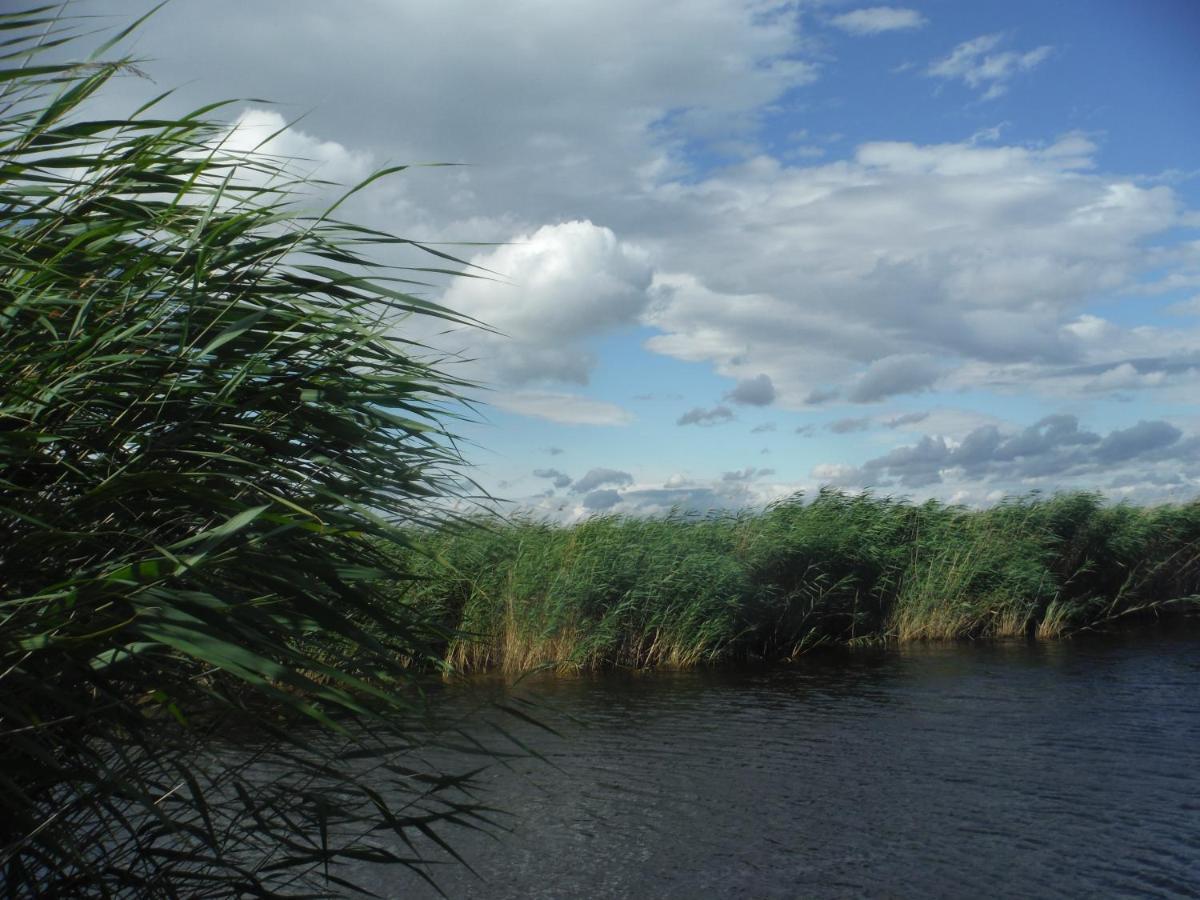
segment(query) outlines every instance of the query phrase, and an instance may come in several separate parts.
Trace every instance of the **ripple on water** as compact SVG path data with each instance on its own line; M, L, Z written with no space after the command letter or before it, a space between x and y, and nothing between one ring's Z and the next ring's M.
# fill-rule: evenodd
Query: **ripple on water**
M741 897L1200 896L1200 664L1200 637L1194 633L1150 640L929 647L817 658L774 669L533 680L519 688L524 696L539 697L562 737L517 728L549 761L493 770L487 777L489 802L511 811L513 831L497 841L467 833L455 840L482 878L449 867L434 873L448 895L457 898ZM436 896L413 879L363 869L358 874L384 896ZM467 690L448 693L447 704L477 702Z

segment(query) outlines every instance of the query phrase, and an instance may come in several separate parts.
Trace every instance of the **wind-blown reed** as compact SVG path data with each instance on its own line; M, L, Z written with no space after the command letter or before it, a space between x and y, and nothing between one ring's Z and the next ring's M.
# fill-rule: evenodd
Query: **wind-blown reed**
M1086 493L1020 498L980 511L825 490L809 502L798 496L759 513L642 519L602 515L570 527L519 519L424 535L422 552L412 557L416 579L400 592L408 606L433 613L460 634L446 647L448 661L462 669L598 668L608 666L690 665L718 660L788 658L820 644L872 641L1030 636L1052 638L1185 611L1200 612L1200 502L1151 508L1106 504L1100 496Z
M84 62L61 62L73 26L47 5L0 16L0 331L0 890L10 896L221 896L299 891L346 888L336 863L349 859L413 864L412 835L435 847L443 824L478 821L459 779L428 771L405 755L415 750L404 724L419 707L412 671L434 665L445 631L411 608L380 604L380 585L407 575L377 544L404 539L397 525L437 521L429 501L455 491L458 455L444 426L456 400L456 382L426 363L423 347L403 341L403 316L455 317L408 292L429 273L454 270L443 252L333 219L334 209L306 217L291 202L307 186L261 153L238 157L223 148L226 127L207 121L217 105L178 118L157 114L163 97L123 119L88 119L87 104L111 78L134 70L130 59L102 59L127 30ZM372 247L420 249L434 261L417 273L379 267L367 257Z

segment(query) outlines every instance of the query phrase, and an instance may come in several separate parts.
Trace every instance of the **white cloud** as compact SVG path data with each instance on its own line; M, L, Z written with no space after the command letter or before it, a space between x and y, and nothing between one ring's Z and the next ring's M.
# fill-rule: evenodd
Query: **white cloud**
M870 417L847 417L830 422L826 425L826 429L836 434L846 434L860 432L869 430L873 424Z
M911 30L924 26L928 22L918 11L906 8L879 6L854 10L834 17L829 21L833 26L856 36L870 35L899 30Z
M622 426L631 424L634 420L633 414L614 404L565 393L524 391L491 395L487 398L494 406L506 411L560 423L605 426Z
M1031 71L1047 59L1053 53L1053 47L1045 45L1023 52L1004 50L994 52L1004 40L1004 34L996 33L978 37L959 44L948 56L931 64L927 71L929 75L946 80L959 80L972 89L984 89L982 99L991 100L1005 93L1011 80L1019 74Z
M857 475L857 470L851 465L839 463L826 463L813 466L811 474L813 478L823 483L834 484L840 484L848 478L852 478Z
M551 481L554 487L560 489L569 486L573 480L569 475L555 468L540 468L532 471L532 475L537 478L543 478Z
M672 218L678 230L622 240L612 229L578 219L529 230L473 259L505 280L457 280L445 294L448 305L493 324L504 336L458 331L430 339L436 346L475 361L460 374L513 388L587 382L596 361L586 342L597 333L642 322L658 328L648 348L690 361L709 362L739 383L729 398L778 399L785 408L837 398L866 403L931 387L1035 390L1053 395L1125 392L1194 384L1200 367L1181 356L1198 346L1196 330L1121 327L1080 309L1097 292L1148 289L1134 281L1142 267L1195 260L1188 247L1143 252L1141 242L1181 221L1178 203L1169 186L1142 185L1092 173L1095 145L1078 133L1042 147L877 142L861 145L851 161L796 168L760 157L693 184L670 182L651 188L641 199L654 218ZM320 174L351 182L374 166L374 157L302 131L283 131L263 146L267 152L300 155L324 167ZM618 421L628 415L543 401L558 394L532 391L498 403L558 421ZM285 124L277 112L245 110L229 138L236 150L250 150ZM692 271L653 273L654 257ZM1162 366L1147 361L1174 353Z
M886 428L894 430L899 429L907 429L907 426L911 426L926 421L929 417L928 411L918 411L899 414L885 419L882 423Z
M600 467L591 469L571 486L571 493L588 493L602 487L623 487L633 484L634 479L630 473L620 470Z
M856 468L838 464L817 465L812 475L843 486L915 489L925 494L978 497L984 484L1004 492L1025 491L1035 487L1048 491L1094 485L1103 475L1112 487L1145 498L1170 496L1170 491L1194 485L1200 478L1200 437L1187 437L1177 426L1162 420L1140 421L1126 428L1117 428L1104 435L1082 428L1074 415L1056 413L1018 431L989 424L976 427L957 441L929 433L915 443L896 447ZM1148 483L1157 483L1157 493Z
M968 409L949 407L935 407L917 418L910 416L906 421L899 422L895 427L898 433L908 433L918 430L944 438L950 443L958 445L967 434L985 425L1003 426L1007 424L995 416ZM912 428L906 427L918 423L920 427ZM898 418L904 421L907 417L902 415ZM893 427L889 422L885 422L889 427Z
M933 359L925 354L887 356L874 362L857 379L847 392L847 399L860 403L874 402L888 397L918 392L930 389L941 373L941 369Z
M698 407L692 409L682 415L676 420L676 424L680 426L692 425L709 426L726 423L733 420L734 414L732 410L722 404L710 409Z
M653 281L644 321L660 332L646 341L649 349L686 361L711 363L721 375L741 380L765 374L776 388L777 404L794 409L841 396L864 402L935 385L961 389L1007 383L1022 390L1057 392L1066 386L1047 377L1075 366L1120 361L1147 342L1164 338L1109 324L1084 310L1096 298L1130 289L1156 261L1145 243L1179 224L1180 204L1171 187L1142 185L1091 170L1094 145L1076 133L1043 147L877 142L861 145L852 159L818 166L788 166L760 157L696 183L663 185L652 199L668 211L678 230L667 237L638 237L663 262ZM1177 332L1169 339L1182 350L1198 336ZM912 368L905 379L876 366Z
M376 165L371 153L351 150L336 141L320 139L292 125L278 112L250 107L243 109L227 131L220 138L221 149L236 157L261 155L286 164L288 169L295 174L351 186L369 175Z
M636 322L646 305L651 272L645 252L617 238L611 230L583 220L545 226L471 259L472 264L497 274L504 281L464 277L453 282L443 297L444 304L497 330L500 335L471 334L469 355L483 367L483 378L515 386L547 381L586 383L595 360L581 342L591 336Z
M600 489L587 494L581 502L583 508L592 512L603 512L609 510L621 502L621 493L614 489Z
M776 392L770 377L764 374L760 374L752 378L743 379L729 392L725 395L725 399L742 405L765 406L771 404L775 398Z
M218 97L263 96L311 114L308 120L346 146L369 149L381 162L447 161L472 163L472 168L406 178L408 194L429 217L421 219L405 208L404 231L441 229L457 219L516 212L523 228L582 214L595 217L614 200L686 167L681 141L752 139L759 110L816 77L816 64L803 57L796 5L792 0L579 0L557 4L526 0L491 6L465 0L420 4L381 0L335 9L321 0L291 0L283 16L278 3L211 0L201 5L177 4L150 19L140 33L144 45L172 49L152 66L156 82L186 86L167 102L175 110ZM113 86L113 107L123 110L133 98L159 90L130 79ZM125 2L96 0L88 12L125 18ZM397 225L379 208L379 224ZM452 239L472 239L451 228Z
M1106 322L1093 313L1098 300L1179 290L1179 300L1200 288L1200 242L1179 241L1171 229L1194 222L1171 183L1114 175L1096 166L1097 148L1086 134L1070 134L1046 146L1002 144L1000 130L984 130L951 144L875 141L840 159L836 136L794 134L800 148L829 145L819 164L801 155L772 160L755 141L762 119L819 99L805 95L818 70L807 54L796 3L771 0L589 0L557 5L525 0L486 9L465 0L420 5L387 0L336 10L316 0L295 0L281 17L276 5L213 0L202 7L175 3L149 20L142 42L172 49L151 70L161 86L185 85L163 111L222 96L266 96L312 114L269 147L313 159L318 176L351 182L377 165L425 160L465 161L471 167L412 171L356 198L345 216L424 240L522 241L480 252L477 259L507 277L504 283L458 281L446 299L510 334L504 341L460 331L437 339L440 348L478 359L466 372L501 386L496 405L556 421L624 424L633 418L619 407L566 393L563 383L586 384L595 366L593 335L639 323L654 329L648 349L713 368L731 384L769 378L777 407L799 409L813 396L833 404L864 397L861 387L888 358L938 359L937 388L1062 397L1116 390L1176 391L1184 403L1199 376L1190 356L1200 345L1200 326L1171 329ZM1051 48L1015 49L1001 37L985 34L927 67L932 76L993 97L1045 62ZM737 165L709 170L692 166L693 151L719 142L746 154ZM131 94L158 91L137 78L113 83L113 113L125 113ZM255 108L242 123L267 134L284 118ZM116 0L97 0L93 12L126 14ZM950 425L922 424L949 441Z
M809 491L817 485L813 482L779 481L764 480L775 474L773 470L750 466L735 472L727 472L716 478L693 478L676 473L662 482L623 483L617 488L599 488L585 493L554 496L543 493L513 499L502 505L521 509L538 517L566 523L575 522L596 514L613 514L647 516L663 515L675 511L698 513L763 507L774 500L802 491Z
M1200 295L1196 295L1185 300L1170 305L1166 310L1173 315L1196 317L1200 317Z
M1084 342L1093 342L1111 338L1116 330L1112 324L1103 318L1088 314L1083 314L1074 320L1063 325L1062 329Z

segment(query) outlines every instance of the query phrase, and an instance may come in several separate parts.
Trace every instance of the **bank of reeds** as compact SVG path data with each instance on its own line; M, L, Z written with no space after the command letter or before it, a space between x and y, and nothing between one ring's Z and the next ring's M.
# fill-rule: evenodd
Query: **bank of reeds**
M421 579L405 589L406 600L461 631L446 651L449 662L462 669L498 668L521 672L539 666L580 669L614 666L683 666L714 661L787 658L822 644L898 640L1016 637L1055 638L1170 614L1200 611L1200 503L1149 508L1110 504L1092 493L1021 497L982 511L825 490L810 501L797 497L756 513L642 519L603 515L569 527L522 519L426 535L413 565Z

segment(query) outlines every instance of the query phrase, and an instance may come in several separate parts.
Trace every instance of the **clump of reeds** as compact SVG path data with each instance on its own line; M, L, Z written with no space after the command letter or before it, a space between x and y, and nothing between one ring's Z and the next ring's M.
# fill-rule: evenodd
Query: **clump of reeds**
M452 792L459 781L403 765L406 714L414 708L411 663L435 665L442 632L414 608L383 604L381 587L405 572L379 545L404 538L397 525L430 520L430 498L450 492L457 454L443 426L456 383L421 360L421 347L395 339L405 316L451 316L404 290L416 275L372 264L369 248L410 243L295 208L291 199L306 188L270 157L228 153L225 126L206 120L213 106L183 117L160 114L154 102L124 118L88 119L87 103L111 78L131 70L130 60L61 62L71 23L45 7L1 14L0 89L0 882L9 896L267 896L315 890L304 876L319 873L323 891L347 889L336 865L347 859L414 864L416 853L397 848L447 822L472 822L474 806ZM370 836L381 829L393 837L391 848Z
M600 515L570 528L518 518L425 535L413 563L419 577L404 594L404 602L434 613L461 633L446 647L447 660L460 669L498 667L518 672L535 667L680 666L723 660L790 657L819 644L899 640L1061 636L1200 607L1200 503L1150 508L1107 504L1095 493L1017 498L984 511L823 490L808 503L799 496L755 514L637 518Z

